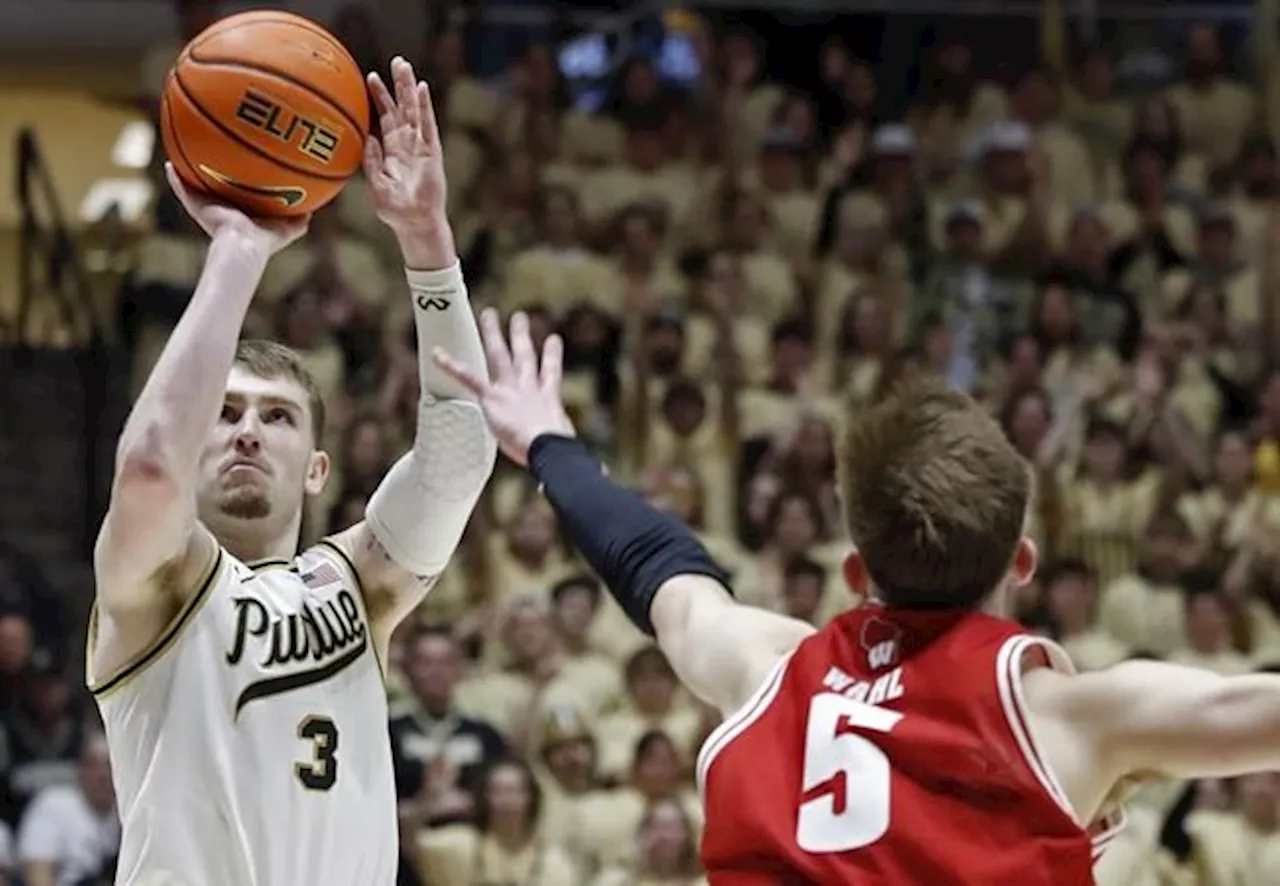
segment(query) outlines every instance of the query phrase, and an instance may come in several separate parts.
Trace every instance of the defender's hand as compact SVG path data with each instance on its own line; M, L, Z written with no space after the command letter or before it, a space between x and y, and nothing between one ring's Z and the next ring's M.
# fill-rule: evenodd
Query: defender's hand
M294 219L256 219L231 206L191 192L178 176L171 163L165 162L165 172L169 185L184 208L192 218L211 238L226 234L237 235L269 257L305 235L311 215Z
M432 356L441 369L475 396L503 452L513 461L524 467L532 440L547 432L574 437L575 431L565 412L560 396L562 373L563 345L558 335L550 335L545 342L540 365L532 343L527 316L521 312L514 314L510 326L510 349L504 340L497 312L491 308L482 312L480 325L491 380L482 379L468 367L438 348Z
M429 269L448 266L455 260L453 244L445 213L447 187L443 164L441 141L430 92L426 84L417 80L412 66L400 56L391 62L394 97L377 73L368 74L368 84L379 119L381 137L367 139L364 166L377 215L397 235L410 268Z

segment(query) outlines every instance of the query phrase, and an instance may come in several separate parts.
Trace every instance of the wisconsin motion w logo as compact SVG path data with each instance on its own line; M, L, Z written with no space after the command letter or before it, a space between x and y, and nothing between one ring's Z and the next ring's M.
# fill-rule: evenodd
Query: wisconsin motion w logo
M872 669L881 669L892 664L896 657L897 651L897 645L895 641L885 641L875 645L868 650L868 662Z
M895 665L898 660L901 629L890 622L873 615L862 625L859 638L866 655L869 668L873 670L880 670Z

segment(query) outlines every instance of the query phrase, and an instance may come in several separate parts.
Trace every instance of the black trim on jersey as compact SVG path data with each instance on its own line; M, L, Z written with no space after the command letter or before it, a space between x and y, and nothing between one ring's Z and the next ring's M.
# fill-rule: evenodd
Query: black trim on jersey
M154 642L104 681L99 683L88 682L88 688L95 697L99 697L118 687L133 676L139 673L168 649L197 611L214 586L223 564L223 548L218 545L212 565L202 583L176 616ZM96 640L97 612L96 604L91 613L90 634L91 641Z
M359 572L354 562L347 552L339 545L330 538L321 538L316 544L317 547L323 546L338 556L348 569L355 585L354 590L365 600L365 595Z
M241 693L237 700L235 708L235 717L237 720L243 708L250 702L271 696L288 692L326 681L357 661L364 653L368 647L367 632L357 646L322 667L312 670L302 671L263 680L248 685Z
M282 567L297 572L297 567L295 562L284 558L267 558L244 563L246 567L255 572L274 567Z

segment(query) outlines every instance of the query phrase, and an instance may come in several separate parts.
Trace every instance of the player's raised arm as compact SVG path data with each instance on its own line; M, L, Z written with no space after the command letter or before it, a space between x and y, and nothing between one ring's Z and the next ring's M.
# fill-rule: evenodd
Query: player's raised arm
M409 63L398 57L391 64L394 96L376 73L369 76L369 86L380 121L380 137L368 140L364 167L378 216L394 231L405 259L417 335L421 391L416 435L412 449L395 464L372 496L363 522L335 537L351 556L360 577L372 618L383 637L420 601L453 554L496 460L496 446L472 393L436 366L429 356L436 347L445 347L479 377L487 377L484 354L445 211L446 191L440 137L428 87L417 80Z
M1028 706L1056 769L1078 810L1094 809L1117 781L1146 772L1175 778L1230 777L1252 772L1280 769L1280 675L1264 674L1224 677L1208 671L1161 662L1129 661L1103 671L1067 676L1039 668L1023 677Z
M197 529L195 494L197 464L206 439L219 416L225 388L246 312L270 256L306 232L306 220L255 222L237 210L207 201L187 191L169 166L167 177L181 203L212 240L197 287L131 412L119 439L110 506L95 546L95 567L100 628L109 642L97 643L102 667L117 667L152 641L192 587L187 586L214 551L212 538Z
M518 312L511 320L510 349L504 341L496 312L488 309L480 320L492 381L446 353L435 353L440 365L475 394L504 453L530 471L555 509L565 531L639 629L654 636L683 682L697 695L726 713L741 707L783 655L814 630L808 624L736 603L729 592L726 575L686 526L610 480L575 435L560 399L562 344L557 336L548 337L540 363L532 345L527 318Z

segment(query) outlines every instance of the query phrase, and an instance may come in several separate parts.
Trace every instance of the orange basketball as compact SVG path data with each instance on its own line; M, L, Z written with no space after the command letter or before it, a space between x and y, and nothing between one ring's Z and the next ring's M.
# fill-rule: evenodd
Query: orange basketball
M304 18L280 11L254 11L227 17L208 28L186 46L168 76L161 103L161 134L166 154L185 184L258 216L297 216L315 211L333 199L361 165L370 116L365 80L356 62L340 42L321 27Z

